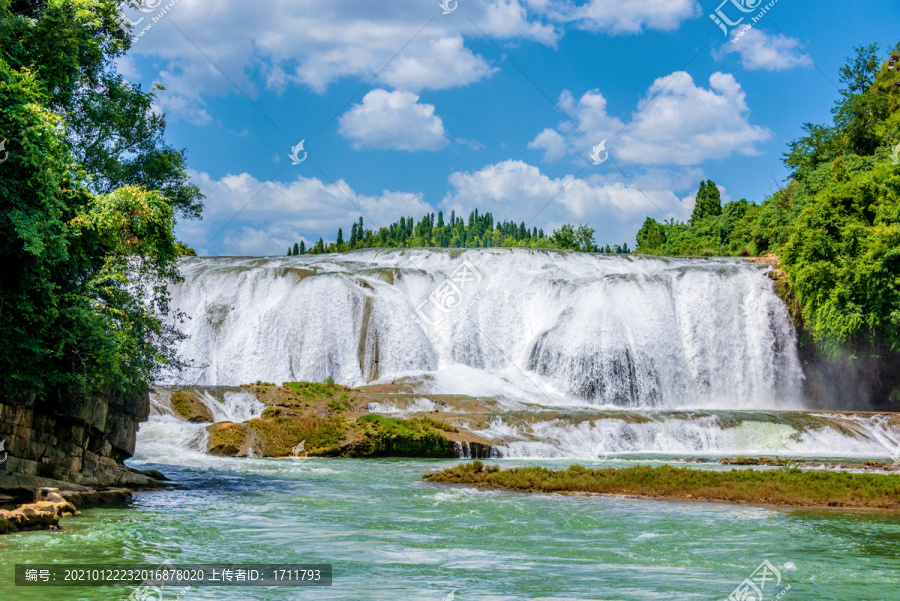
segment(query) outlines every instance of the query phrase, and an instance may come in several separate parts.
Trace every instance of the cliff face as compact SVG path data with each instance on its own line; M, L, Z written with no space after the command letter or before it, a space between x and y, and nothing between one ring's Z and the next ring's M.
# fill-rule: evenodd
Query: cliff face
M148 483L148 478L125 467L121 462L133 455L138 425L149 416L149 395L136 393L85 397L72 396L55 399L3 399L0 403L0 441L5 441L5 450L8 456L0 467L0 487L8 491L61 484L74 485L69 488L114 486L119 485L140 486Z
M769 274L773 280L775 292L785 303L796 328L798 340L798 352L805 376L804 387L805 395L815 407L825 409L860 410L900 410L900 354L891 351L887 345L876 341L863 348L847 344L836 357L827 355L822 345L815 341L805 327L799 306L783 271L775 268ZM757 260L757 262L777 263L777 257L770 255L773 260Z

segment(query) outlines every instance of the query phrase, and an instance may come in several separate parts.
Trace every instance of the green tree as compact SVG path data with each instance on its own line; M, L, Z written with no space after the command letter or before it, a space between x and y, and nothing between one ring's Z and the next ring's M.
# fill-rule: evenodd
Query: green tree
M716 185L709 179L701 183L697 193L695 206L689 223L694 224L709 217L715 217L721 214L722 210L720 193Z
M292 255L297 257L300 253L300 248L298 244L299 243L295 243L292 250Z
M174 241L175 213L192 217L199 212L199 193L186 179L182 154L167 147L162 140L164 121L147 113L152 97L126 85L115 72L115 61L131 43L114 21L115 7L109 0L51 0L44 2L0 0L0 136L8 140L9 158L0 168L0 338L0 390L9 397L42 398L142 389L163 366L181 366L172 349L180 335L174 327L179 317L170 313L167 283L177 279L177 258L190 250Z

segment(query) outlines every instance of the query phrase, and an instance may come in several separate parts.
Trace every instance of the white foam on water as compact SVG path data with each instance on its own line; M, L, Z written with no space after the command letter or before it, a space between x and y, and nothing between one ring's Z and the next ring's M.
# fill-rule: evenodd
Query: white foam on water
M202 467L229 462L224 458L213 458L206 453L208 437L207 423L190 423L177 418L172 411L155 392L150 392L151 413L146 423L141 423L137 436L135 455L133 459L135 463L158 463ZM238 423L260 416L265 406L250 393L226 391L223 395L224 403L219 401L211 392L199 389L199 399L210 411L215 422L228 421Z
M622 454L700 455L782 455L794 457L836 457L889 458L893 446L889 442L900 439L900 430L890 426L887 416L830 415L822 416L824 423L816 427L805 427L788 423L775 423L754 418L752 414L743 415L734 413L725 418L715 415L675 417L647 412L642 417L650 419L636 421L609 417L572 424L557 419L512 426L497 418L479 434L495 442L498 451L504 458L527 459L563 458L601 461Z

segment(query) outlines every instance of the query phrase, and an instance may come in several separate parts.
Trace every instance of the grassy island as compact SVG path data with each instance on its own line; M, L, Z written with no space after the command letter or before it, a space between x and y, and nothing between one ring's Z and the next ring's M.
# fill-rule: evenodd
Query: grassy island
M551 493L581 493L631 495L659 498L685 499L798 506L815 506L900 509L900 477L888 474L858 473L827 471L734 469L727 471L674 467L670 466L589 469L577 464L565 470L552 470L541 467L522 467L503 469L496 465L486 466L480 460L424 475L425 481L452 484L465 484L488 488Z

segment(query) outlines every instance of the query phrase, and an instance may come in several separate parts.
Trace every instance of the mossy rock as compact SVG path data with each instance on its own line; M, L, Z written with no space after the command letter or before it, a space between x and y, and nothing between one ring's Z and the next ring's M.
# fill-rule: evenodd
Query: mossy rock
M206 428L209 435L207 446L208 452L213 455L224 456L238 456L244 448L248 433L247 427L242 424L237 424L230 422L221 422L210 425Z
M339 447L349 431L346 421L342 417L277 416L270 418L264 417L251 419L245 423L256 432L264 444L261 448L265 456L280 457L289 456L296 445L304 441L304 450L312 455L327 455L332 454L328 449Z
M358 440L345 447L344 452L349 455L357 457L398 456L421 457L457 457L455 443L446 437L443 429L438 429L437 425L452 427L437 420L422 418L409 420L372 415L365 415L358 420Z
M176 416L193 423L212 423L214 420L211 412L199 399L196 395L182 391L172 393L170 400L170 404Z

